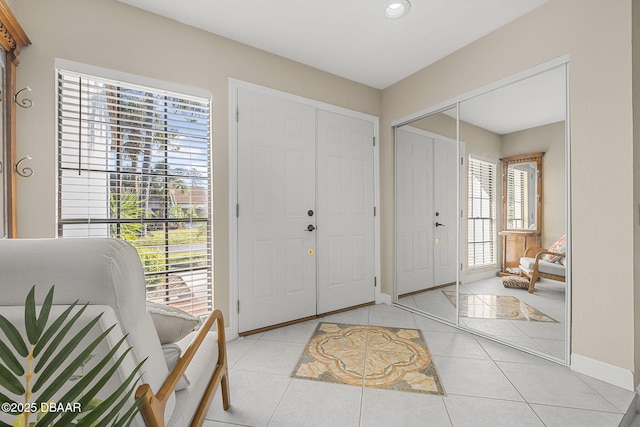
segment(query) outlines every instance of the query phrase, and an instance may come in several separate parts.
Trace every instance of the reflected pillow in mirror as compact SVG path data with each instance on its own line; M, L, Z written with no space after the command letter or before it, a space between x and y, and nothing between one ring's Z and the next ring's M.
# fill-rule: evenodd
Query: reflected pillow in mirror
M566 253L566 234L561 236L558 240L551 245L548 250L551 252L562 254ZM557 262L564 257L545 254L543 258L545 261L552 262Z

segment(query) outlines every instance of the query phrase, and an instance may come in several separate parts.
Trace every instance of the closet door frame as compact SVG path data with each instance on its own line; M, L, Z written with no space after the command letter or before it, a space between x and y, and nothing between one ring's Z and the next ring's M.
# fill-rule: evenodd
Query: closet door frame
M376 210L374 221L374 268L376 280L375 297L375 302L391 304L391 295L381 294L380 231L380 199L379 156L379 117L299 96L236 79L229 78L228 85L228 93L229 169L228 179L229 199L228 211L229 219L229 311L227 319L226 333L228 338L232 339L238 336L239 322L238 300L239 296L238 265L238 219L237 215L238 193L238 172L237 133L238 99L237 94L239 89L260 92L313 107L318 109L372 122L375 141L373 158L374 174L374 203Z

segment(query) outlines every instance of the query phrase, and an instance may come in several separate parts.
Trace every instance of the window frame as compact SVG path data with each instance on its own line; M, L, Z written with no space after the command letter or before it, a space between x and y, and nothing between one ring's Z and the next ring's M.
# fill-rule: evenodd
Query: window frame
M152 248L162 248L160 260L164 269L155 272L149 269L143 252L149 248L142 243L138 245L133 242L140 254L145 272L147 298L151 300L178 307L203 317L213 310L213 252L212 145L211 141L212 101L208 92L160 81L65 61L56 61L57 95L56 99L57 135L57 215L56 220L58 237L65 237L65 226L86 226L86 237L91 237L91 226L103 223L108 237L122 238L121 230L122 224L133 224L137 226L159 228L165 240ZM120 111L107 118L103 127L108 135L103 137L104 142L96 144L103 150L105 167L99 172L106 187L104 193L109 199L105 202L109 207L102 206L102 218L92 218L92 213L87 213L86 218L65 217L63 196L70 193L64 190L63 173L69 170L63 166L63 114L61 103L72 100L70 96L66 98L59 79L61 74L82 76L91 81L108 82L123 93L136 94L145 91L144 95L140 95L143 101L153 100L150 109L155 121L155 96L164 97L164 128L170 127L169 122L189 111L190 105L175 107L182 101L196 99L193 110L205 117L197 120L199 129L197 148L203 150L204 155L189 155L198 158L198 167L207 169L202 179L197 175L185 175L185 181L192 180L190 185L184 185L188 190L192 211L186 218L178 217L168 211L169 206L178 205L168 177L172 177L170 169L183 161L167 160L167 154L170 150L170 137L166 132L155 150L164 156L165 172L159 174L151 169L162 161L150 162L146 171L142 165L139 174L159 178L160 204L165 214L159 218L150 217L148 209L138 217L131 219L118 214L118 218L112 218L112 195L117 194L120 201L127 192L119 184L114 186L112 177L123 173L119 162L116 171L110 163L111 150L118 150L125 143L116 141L123 136L115 136L123 120ZM193 249L194 245L200 249L202 243L187 239L186 245L169 241L170 224L184 224L192 230L199 224L205 229L204 250ZM206 206L202 209L205 213L203 218L193 212L197 209L193 202L198 181L206 190ZM186 267L178 270L174 266L180 264L174 252L186 247ZM103 103L121 108L127 96L121 94ZM83 141L81 130L78 134L77 159L82 160L82 147L88 140ZM188 126L177 135L171 137L175 141L185 135L190 138L192 130ZM171 275L177 275L178 291L170 295L172 280ZM165 279L161 284L166 289L158 291L158 284L150 285L159 275ZM168 102L172 103L178 113L172 116L166 114ZM150 133L154 144L160 133L154 126ZM111 94L105 85L99 95ZM94 182L87 178L87 193ZM189 144L179 141L177 146L185 148ZM185 163L188 167L193 164L191 159ZM143 119L138 119L134 124L140 125ZM197 109L202 106L204 113ZM77 119L79 127L82 119ZM65 133L70 127L66 124Z
M467 255L465 261L466 266L468 271L485 269L494 267L498 267L498 237L497 194L498 162L494 160L488 159L471 154L468 156L467 169L467 219L466 226L467 232L466 251ZM482 163L489 166L491 192L488 197L489 203L489 216L485 217L479 216L474 218L473 200L488 200L485 198L474 196L473 187L471 181L473 176L472 172L474 162ZM472 221L489 221L489 240L478 241L470 239L472 225ZM491 247L491 258L490 262L478 263L477 258L471 247L477 244L489 244Z

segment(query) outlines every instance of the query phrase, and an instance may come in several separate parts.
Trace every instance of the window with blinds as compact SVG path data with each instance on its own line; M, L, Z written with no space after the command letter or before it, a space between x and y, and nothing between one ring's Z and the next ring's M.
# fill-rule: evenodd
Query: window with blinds
M60 237L109 237L127 240L136 247L144 267L148 300L177 307L201 317L212 310L211 194L210 187L210 100L62 70L58 70L58 231Z
M497 264L496 257L496 203L495 199L496 177L496 164L471 157L469 159L468 183L468 268L475 268Z

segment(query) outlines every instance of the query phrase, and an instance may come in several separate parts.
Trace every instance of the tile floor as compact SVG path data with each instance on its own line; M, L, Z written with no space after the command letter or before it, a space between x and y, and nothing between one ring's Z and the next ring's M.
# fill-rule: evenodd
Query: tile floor
M405 426L470 426L477 427L524 426L599 427L618 426L634 397L633 393L573 372L568 368L467 333L398 308L385 305L375 305L231 341L228 346L232 408L222 411L220 391L215 397L205 423L205 427L228 426ZM328 322L419 329L423 333L446 392L443 396L329 383L290 377L297 362L319 322Z
M497 276L459 286L463 302L473 297L475 311L473 315L459 318L461 325L499 338L510 343L564 360L565 356L565 295L565 283L544 279L536 285L534 293L529 294L526 289L505 288ZM455 286L433 290L401 298L400 302L404 305L428 312L455 322L455 307L446 293L455 290ZM521 320L514 318L500 318L495 312L488 299L492 295L507 297L514 297L546 316L555 322ZM469 305L461 307L461 314Z

